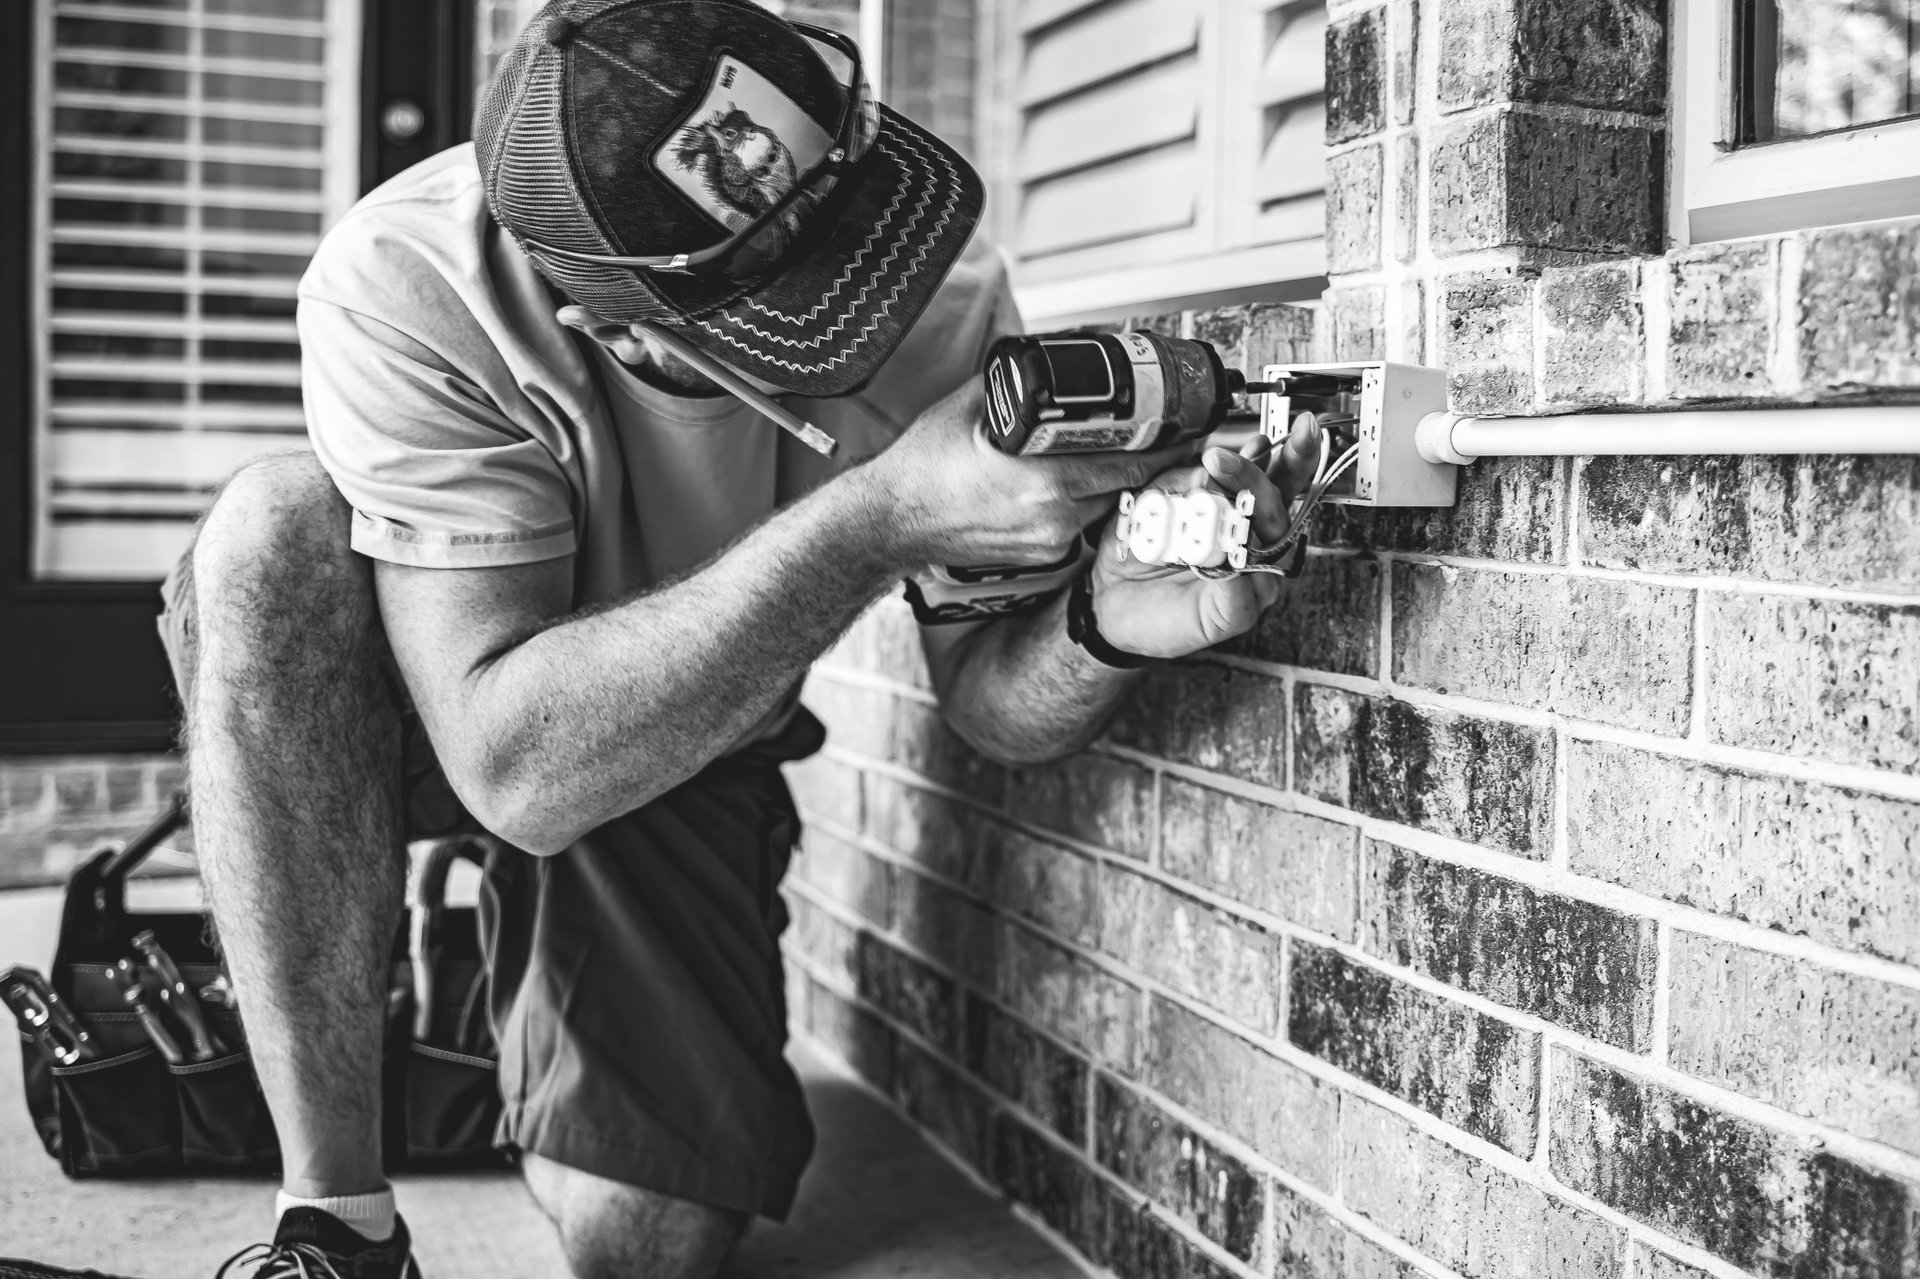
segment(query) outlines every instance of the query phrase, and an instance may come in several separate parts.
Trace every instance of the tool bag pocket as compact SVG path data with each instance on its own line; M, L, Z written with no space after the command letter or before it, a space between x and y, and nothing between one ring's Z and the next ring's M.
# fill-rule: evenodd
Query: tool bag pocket
M173 1171L178 1167L178 1143L173 1084L164 1061L151 1047L142 1047L115 1056L70 1066L52 1066L49 1073L58 1102L62 1141L62 1164L68 1175L148 1175Z
M179 1150L183 1167L190 1171L220 1171L251 1170L278 1163L279 1152L275 1128L252 1066L250 1051L242 1050L207 1062L168 1066L177 1099L179 1122Z
M408 1164L413 1167L496 1162L499 1158L493 1147L494 1131L501 1112L497 1061L416 1042L411 1044L407 1072L406 1116Z

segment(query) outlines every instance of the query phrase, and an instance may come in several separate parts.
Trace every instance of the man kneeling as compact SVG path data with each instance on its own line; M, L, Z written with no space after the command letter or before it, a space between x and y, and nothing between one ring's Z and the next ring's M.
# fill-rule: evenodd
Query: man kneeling
M326 238L300 289L305 404L315 454L260 462L229 482L169 587L165 631L188 706L193 813L205 879L286 1161L279 1232L258 1274L417 1275L380 1163L379 1069L387 950L401 908L406 840L479 827L498 837L481 904L505 1107L501 1128L578 1275L710 1276L752 1215L785 1215L813 1143L802 1091L786 1061L779 886L798 826L778 765L816 750L822 730L796 698L806 668L890 584L935 564L1045 566L987 615L923 608L928 659L946 719L975 747L1008 763L1052 758L1088 741L1148 658L1182 655L1243 632L1273 598L1272 578L1209 581L1084 550L1081 535L1127 490L1192 459L1188 453L1011 460L984 442L977 372L990 342L1019 326L998 256L972 236L982 199L978 178L948 146L870 101L852 44L736 0L634 0L550 8L517 42L478 109L475 144L438 155L367 196ZM672 353L683 342L774 392L812 396L805 414L839 442L822 458ZM1257 492L1261 532L1280 531L1280 495L1258 466L1217 450L1190 477Z

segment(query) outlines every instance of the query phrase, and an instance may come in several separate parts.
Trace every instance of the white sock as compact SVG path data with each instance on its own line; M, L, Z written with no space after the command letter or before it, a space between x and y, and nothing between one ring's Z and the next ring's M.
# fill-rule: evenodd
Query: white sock
M301 1198L289 1195L283 1189L276 1194L276 1217L283 1215L291 1208L308 1207L329 1213L372 1242L384 1242L393 1235L396 1222L396 1203L393 1189L389 1186L377 1191L351 1195L316 1198Z

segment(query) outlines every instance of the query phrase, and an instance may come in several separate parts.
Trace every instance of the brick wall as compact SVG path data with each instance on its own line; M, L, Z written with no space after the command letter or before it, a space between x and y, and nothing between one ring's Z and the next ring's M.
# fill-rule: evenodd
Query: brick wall
M122 841L153 821L184 783L184 769L177 757L166 755L0 757L0 889L59 884L75 866L107 844ZM150 864L153 870L183 872L190 867L185 857L157 851ZM190 849L190 835L184 832L168 844Z
M807 698L833 730L824 755L792 770L809 824L790 890L793 1015L951 1151L1096 1267L1122 1277L1878 1279L1920 1275L1920 459L1906 457L1500 459L1468 467L1451 511L1333 511L1320 520L1309 570L1248 638L1153 672L1089 751L1045 768L1006 770L974 757L941 726L904 605L884 602L816 670ZM1455 409L1536 414L1596 406L1920 398L1920 219L1664 252L1666 9L1647 0L1397 0L1333 6L1328 37L1330 287L1311 336L1283 307L1139 320L1222 342L1228 362L1381 357L1445 364Z
M1457 511L1330 518L1308 572L1250 638L1155 672L1090 751L1046 768L1007 770L975 757L940 725L905 606L884 602L819 667L806 697L833 730L825 754L792 770L809 822L791 891L794 1019L856 1066L947 1147L1096 1264L1123 1276L1902 1276L1920 1273L1920 461L1771 459L1519 461L1469 470Z
M1709 402L1785 403L1845 399L1920 399L1920 219L1843 226L1666 251L1666 5L1658 0L1450 0L1446 2L1333 0L1328 38L1329 275L1321 356L1328 359L1389 359L1446 366L1455 411L1519 414Z

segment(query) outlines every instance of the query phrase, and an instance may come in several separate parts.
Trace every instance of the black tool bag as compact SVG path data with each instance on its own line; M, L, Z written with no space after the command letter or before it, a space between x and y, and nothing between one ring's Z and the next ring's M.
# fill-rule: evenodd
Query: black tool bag
M57 1065L36 1039L21 1033L26 1101L43 1144L70 1177L100 1177L272 1173L279 1168L278 1140L247 1049L243 1013L203 1002L201 1008L228 1053L205 1062L171 1065L157 1052L107 972L119 959L136 953L132 937L151 929L195 994L222 976L209 919L197 913L133 914L126 909L126 878L160 842L186 823L185 801L178 796L167 813L123 848L103 850L75 871L69 880L50 985L87 1027L102 1055L72 1066ZM444 907L446 870L456 858L482 859L485 849L477 840L461 840L437 846L428 863L438 877L414 913L425 918L424 938L434 949L420 970L430 975L418 1019L425 1032L416 1040L415 969L404 928L393 948L383 1069L386 1163L391 1170L481 1166L506 1162L490 1143L500 1108L474 909Z

